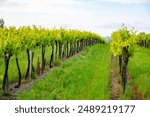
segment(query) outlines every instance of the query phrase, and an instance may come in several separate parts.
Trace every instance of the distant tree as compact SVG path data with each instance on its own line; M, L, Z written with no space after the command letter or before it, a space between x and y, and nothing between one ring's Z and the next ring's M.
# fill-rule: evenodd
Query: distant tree
M4 23L5 23L3 19L0 19L0 27L3 28L4 27Z

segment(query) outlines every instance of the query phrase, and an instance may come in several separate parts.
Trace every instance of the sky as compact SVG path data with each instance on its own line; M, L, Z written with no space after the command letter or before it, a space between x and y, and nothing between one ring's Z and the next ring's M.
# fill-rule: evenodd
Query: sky
M5 22L5 26L14 26L18 27L21 26L34 25L51 28L56 27L60 28L59 27L83 30L94 32L101 35L102 36L110 36L112 32L120 28L122 23L123 23L130 28L134 27L138 32L143 32L150 33L150 0L0 0L0 18L3 18Z

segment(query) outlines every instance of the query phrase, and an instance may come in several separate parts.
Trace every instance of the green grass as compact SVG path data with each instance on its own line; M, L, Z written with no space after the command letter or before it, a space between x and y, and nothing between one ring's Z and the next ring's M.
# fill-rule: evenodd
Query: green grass
M127 80L129 81L127 81L126 89L125 93L123 93L123 89L121 89L120 96L120 100L131 100L132 98L132 92L133 94L132 89L132 83L133 85L132 81Z
M130 57L128 69L130 74L132 75L133 79L133 83L134 83L138 86L140 91L144 94L145 99L150 99L150 49L143 48L139 47L134 54L134 55L131 59Z
M84 99L88 100L93 99L109 99L110 97L109 86L109 82L110 62L110 56L109 49L108 45L96 45L89 48L87 48L82 52L80 54L76 55L68 60L67 60L61 64L58 68L53 68L49 75L44 78L40 81L36 83L34 83L31 90L29 91L22 92L17 98L18 99L33 99L31 100L38 99L52 99L50 100L59 99L79 99L83 100Z

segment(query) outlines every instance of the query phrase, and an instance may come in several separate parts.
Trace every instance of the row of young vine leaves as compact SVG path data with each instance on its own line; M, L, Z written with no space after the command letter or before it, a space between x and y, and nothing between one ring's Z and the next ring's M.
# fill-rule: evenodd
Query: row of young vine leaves
M34 49L41 49L42 60L41 63L41 67L40 69L42 74L44 73L46 60L45 56L45 52L46 48L52 49L51 50L49 61L49 68L53 68L53 63L55 60L64 58L68 58L83 50L86 46L90 46L99 43L105 43L105 40L100 36L96 34L90 32L84 31L75 30L59 29L47 29L39 27L39 28L35 26L29 27L24 26L17 29L16 27L11 27L7 28L2 26L2 28L0 28L0 56L4 58L5 68L3 79L2 90L4 94L9 92L9 80L8 75L9 63L11 56L15 56L16 60L16 63L18 71L18 82L16 86L15 85L16 88L20 87L22 78L21 70L19 65L18 54L22 52L22 51L26 51L28 60L28 63L25 78L23 78L27 80L28 78L32 79L35 73L35 69L33 65L34 55ZM38 63L37 67L40 67Z
M118 30L113 32L111 36L111 40L110 44L111 52L115 57L118 57L119 71L120 74L122 78L122 82L123 92L125 93L127 81L127 67L129 62L129 58L134 55L134 52L138 45L139 46L149 48L150 48L150 34L147 34L143 32L138 34L135 34L138 32L133 28L134 29L129 29L123 24L121 29Z

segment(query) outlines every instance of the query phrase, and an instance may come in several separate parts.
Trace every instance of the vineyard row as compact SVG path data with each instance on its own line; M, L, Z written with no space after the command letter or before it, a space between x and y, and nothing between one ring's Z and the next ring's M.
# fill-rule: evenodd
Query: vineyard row
M35 73L35 69L33 65L34 55L34 49L41 49L42 60L41 63L41 67L40 69L39 59L37 65L37 66L39 70L38 74L40 74L40 72L44 73L46 63L45 52L46 47L51 47L51 54L49 60L49 68L53 67L53 62L58 59L66 58L70 57L79 52L83 50L84 47L93 45L99 43L105 43L104 39L100 36L96 34L90 32L84 31L74 30L60 29L56 29L48 30L50 29L39 28L35 26L31 27L27 27L23 26L25 27L21 27L18 29L15 27L4 28L0 28L0 57L4 57L5 68L2 87L3 93L7 93L9 90L9 80L8 76L9 62L11 57L15 55L16 61L16 63L18 71L18 84L14 87L18 88L21 84L21 81L22 77L21 70L19 65L18 54L22 52L22 51L26 51L28 60L28 63L26 72L25 79L31 78L33 77Z
M140 45L142 47L150 48L150 34L140 33L137 35L138 41L139 39L138 45Z

